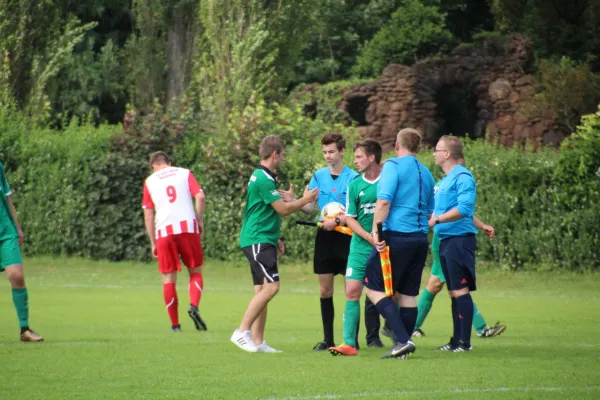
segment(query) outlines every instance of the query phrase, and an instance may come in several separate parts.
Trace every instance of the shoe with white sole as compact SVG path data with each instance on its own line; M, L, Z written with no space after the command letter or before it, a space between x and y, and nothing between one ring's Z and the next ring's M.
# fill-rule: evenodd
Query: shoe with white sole
M253 342L251 338L251 331L240 332L237 328L233 333L230 340L233 343L241 349L248 352L259 352L258 347Z
M264 341L259 345L257 346L258 352L269 353L279 353L283 351L279 350L278 350L268 345L266 341Z

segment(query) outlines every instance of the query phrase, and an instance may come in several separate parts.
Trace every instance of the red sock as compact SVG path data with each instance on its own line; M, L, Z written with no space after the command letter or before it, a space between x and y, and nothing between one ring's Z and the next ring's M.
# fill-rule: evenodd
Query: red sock
M190 277L189 288L190 300L190 304L196 307L198 307L202 295L203 287L203 278L201 273L193 273Z
M164 300L166 305L167 311L171 320L172 326L176 326L179 325L178 312L178 299L175 286L175 283L167 283L163 285Z

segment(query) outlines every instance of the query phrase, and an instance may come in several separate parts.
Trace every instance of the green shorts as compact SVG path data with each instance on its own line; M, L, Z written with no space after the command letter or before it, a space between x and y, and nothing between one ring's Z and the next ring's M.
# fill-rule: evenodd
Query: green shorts
M369 256L370 252L353 252L351 249L348 259L346 270L346 280L356 280L361 281L365 278L367 260Z
M0 241L0 272L4 271L5 267L13 265L21 265L23 261L20 249L17 238L11 238Z
M439 278L442 283L446 281L442 269L441 265L439 248L440 244L440 241L438 237L434 235L432 239L431 247L433 256L433 263L431 269L431 275Z

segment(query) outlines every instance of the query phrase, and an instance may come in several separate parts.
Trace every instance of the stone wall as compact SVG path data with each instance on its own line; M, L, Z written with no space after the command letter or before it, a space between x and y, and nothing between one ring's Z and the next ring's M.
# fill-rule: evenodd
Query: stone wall
M525 105L533 99L534 90L531 72L534 60L531 42L525 36L513 35L508 38L506 43L489 40L481 41L472 46L462 45L453 50L448 56L407 66L393 64L387 67L379 78L373 82L355 86L345 92L339 106L356 122L363 136L378 139L388 151L393 146L397 132L404 127L413 127L422 132L425 144L434 145L441 133L438 114L443 100L436 96L441 88L448 85L466 90L473 96L476 109L476 118L469 136L474 138L485 137L506 146L528 142L534 145L559 143L564 137L551 115L529 115L521 111ZM465 132L448 132L464 137Z

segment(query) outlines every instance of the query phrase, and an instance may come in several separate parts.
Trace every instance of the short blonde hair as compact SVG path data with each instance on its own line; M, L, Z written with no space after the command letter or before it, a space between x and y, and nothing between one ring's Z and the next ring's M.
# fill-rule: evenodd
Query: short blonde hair
M400 130L397 136L397 143L402 147L406 149L412 153L418 153L420 148L422 137L420 133L416 130L412 128L405 128Z
M451 158L457 161L464 159L463 149L463 145L459 138L454 136L444 135L438 140L443 142L447 148Z
M274 151L278 154L282 152L285 147L284 141L278 137L273 135L267 135L261 142L259 148L259 155L263 161L269 158Z

